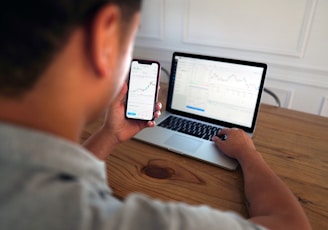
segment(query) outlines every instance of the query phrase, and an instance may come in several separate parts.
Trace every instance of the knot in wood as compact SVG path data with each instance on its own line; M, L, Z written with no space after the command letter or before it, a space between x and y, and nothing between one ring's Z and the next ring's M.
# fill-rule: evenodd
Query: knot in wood
M147 176L158 179L168 179L172 177L174 175L175 171L171 168L167 167L163 167L155 165L148 165L143 168L143 171Z

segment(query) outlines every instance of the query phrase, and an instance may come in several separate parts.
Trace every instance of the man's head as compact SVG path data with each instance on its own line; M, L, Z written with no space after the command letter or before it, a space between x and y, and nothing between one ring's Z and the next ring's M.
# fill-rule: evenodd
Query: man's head
M56 55L64 47L72 32L78 27L84 27L88 40L86 44L86 52L91 52L93 23L96 15L103 7L109 4L116 5L120 10L122 22L122 38L124 38L124 31L129 24L136 12L140 10L141 0L35 0L23 1L7 1L1 4L0 21L0 28L1 32L0 41L0 96L11 97L19 97L31 89L35 85L39 78Z
M99 116L118 94L126 77L131 59L135 35L139 24L141 0L23 0L19 2L10 0L1 4L0 23L0 121L13 123L49 132L76 141L83 126Z

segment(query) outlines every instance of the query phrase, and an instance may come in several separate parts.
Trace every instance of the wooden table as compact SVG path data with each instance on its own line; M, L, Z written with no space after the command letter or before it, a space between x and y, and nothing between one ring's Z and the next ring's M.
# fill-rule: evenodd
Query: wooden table
M107 169L108 181L116 196L122 199L131 193L136 192L144 193L151 197L168 201L180 201L195 205L204 204L223 210L232 210L246 217L247 213L244 203L242 172L239 167L236 171L229 171L155 147L131 139L117 147L107 160ZM262 153L264 159L289 187L299 200L310 220L313 229L327 229L328 219L328 118L303 113L262 104L260 110L257 127L253 139L258 151ZM86 138L99 126L99 122L87 127L81 138ZM167 89L167 85L161 85L160 100L165 102Z

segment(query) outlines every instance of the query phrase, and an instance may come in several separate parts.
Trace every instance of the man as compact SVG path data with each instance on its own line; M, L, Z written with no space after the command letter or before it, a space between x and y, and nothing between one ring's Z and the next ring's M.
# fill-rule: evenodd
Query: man
M53 0L10 1L2 4L0 18L0 176L0 229L203 229L263 229L262 226L273 229L311 229L302 209L290 191L267 166L249 138L241 130L231 129L222 130L219 135L225 134L229 137L225 142L218 138L212 139L226 154L239 160L244 174L246 195L251 219L246 220L233 213L214 210L205 206L197 207L179 203L164 203L152 200L142 195L131 195L122 203L113 196L106 183L104 163L100 160L105 159L115 146L131 137L145 127L155 125L154 122L137 122L124 120L124 99L127 89L124 83L131 58L134 38L139 22L140 1L134 0ZM102 127L81 147L78 142L81 131L86 124L99 116L107 108L106 119ZM158 118L161 105L158 102L155 115Z

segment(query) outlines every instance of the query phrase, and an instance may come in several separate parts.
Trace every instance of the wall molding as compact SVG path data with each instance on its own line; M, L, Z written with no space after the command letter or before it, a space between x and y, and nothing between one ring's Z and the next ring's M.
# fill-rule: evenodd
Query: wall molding
M296 84L309 86L313 87L326 88L328 91L328 80L327 82L328 74L328 70L311 67L305 67L285 65L276 63L268 63L267 61L268 67L267 78L278 81ZM170 68L171 61L171 57L174 50L162 48L156 48L141 46L135 46L135 55L138 57L148 58L152 58L157 60L161 62L166 68Z
M268 65L268 76L272 79L290 83L309 86L323 88L327 88L328 90L328 83L327 79L328 77L328 70L324 70L320 69L295 66L288 66L280 64L267 63Z
M137 35L137 40L139 39L143 39L157 41L163 41L164 39L164 16L165 14L164 9L165 11L164 2L166 0L143 0L141 18L140 26Z
M280 46L274 41L269 44L265 44L267 39L271 37L270 35L262 35L263 37L255 44L244 39L237 40L235 34L232 33L231 36L226 34L223 35L218 32L214 34L211 29L207 34L203 32L204 36L198 35L201 33L196 33L197 29L207 26L201 24L207 21L197 17L197 15L192 15L192 8L193 0L185 0L186 2L185 12L184 33L182 42L188 44L207 46L219 48L226 48L247 51L254 51L271 54L276 54L286 56L303 57L307 44L317 3L317 0L306 0L304 3L304 13L301 19L297 22L300 27L298 34L290 34L295 44L283 44ZM277 24L276 26L277 34L283 34L285 31L279 31ZM240 37L242 37L244 33L240 31ZM229 24L229 18L227 18L227 24ZM250 29L256 31L256 29L251 27ZM244 35L244 38L248 38L248 35ZM265 27L264 23L261 27ZM212 25L206 25L209 27ZM252 39L256 41L256 38ZM192 35L197 34L197 36Z
M285 87L268 87L264 86L268 89L275 93L280 100L281 106L282 107L290 109L292 106L294 98L295 92L294 90L289 89ZM263 92L261 100L261 103L265 103L273 105L277 105L273 98L269 95L264 92Z
M322 102L320 108L319 115L323 116L328 117L328 96L324 96L322 99Z

